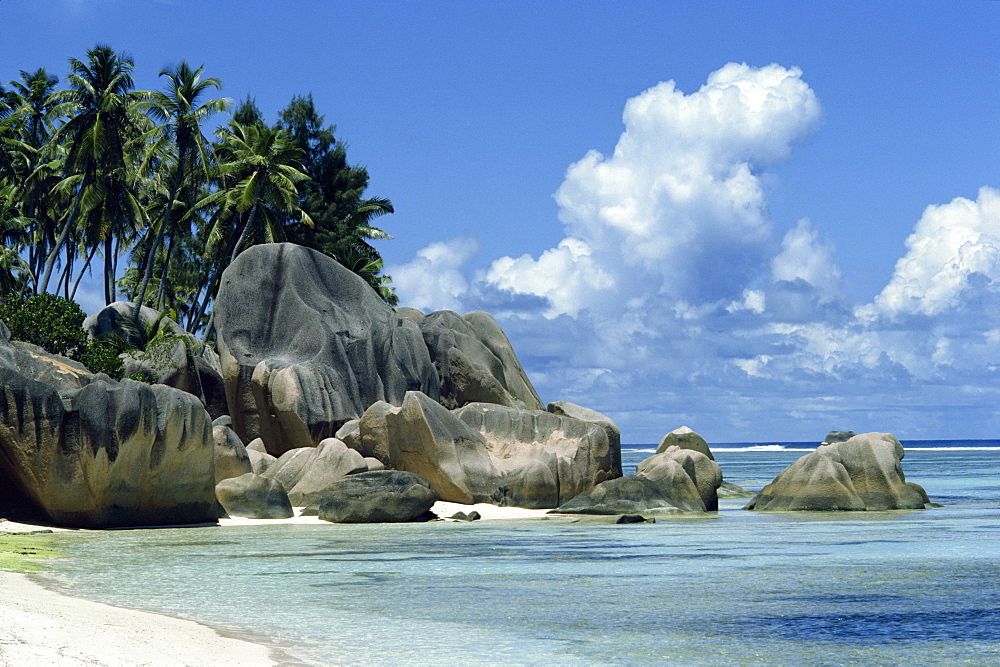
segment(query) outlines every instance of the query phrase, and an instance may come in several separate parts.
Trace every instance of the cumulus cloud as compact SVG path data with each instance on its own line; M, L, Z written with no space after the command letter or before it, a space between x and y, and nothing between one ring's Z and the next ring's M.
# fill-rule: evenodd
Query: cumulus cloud
M956 198L947 204L928 207L906 241L907 254L898 261L890 281L870 306L860 311L863 316L937 315L960 305L973 291L994 287L1000 279L1000 191L989 187L982 187L975 202L965 198Z
M463 270L479 250L479 242L470 234L446 241L432 243L417 252L415 258L407 264L386 266L386 273L392 276L401 304L422 310L462 309L461 299L470 289Z
M894 430L903 436L941 437L945 414L959 414L982 429L1000 422L1000 410L983 413L980 406L997 403L1000 372L1000 191L984 186L975 201L961 198L928 208L914 228L890 281L870 303L856 308L848 301L834 247L811 221L804 218L782 233L768 215L765 186L766 170L789 159L794 146L817 129L822 115L819 102L797 68L730 64L711 74L701 89L686 95L671 81L658 84L627 101L623 115L624 130L610 156L592 150L570 166L555 196L565 238L537 254L498 258L469 279L469 264L479 247L471 236L429 245L411 263L391 268L403 304L425 309L490 310L501 322L544 400L568 399L608 413L632 441L653 440L685 422L702 431L793 439L818 438L829 429Z
M574 314L603 300L599 292L630 293L631 297L666 299L693 307L739 295L768 253L773 233L766 212L760 170L788 159L793 144L816 130L820 117L820 105L798 69L771 65L760 69L732 63L711 74L705 85L691 95L679 91L673 81L658 84L627 102L623 115L625 129L610 157L593 150L568 168L564 181L555 196L568 237L561 244L537 257L505 258L495 261L486 279L502 289L545 296L550 303L548 314ZM620 304L620 298L604 300Z

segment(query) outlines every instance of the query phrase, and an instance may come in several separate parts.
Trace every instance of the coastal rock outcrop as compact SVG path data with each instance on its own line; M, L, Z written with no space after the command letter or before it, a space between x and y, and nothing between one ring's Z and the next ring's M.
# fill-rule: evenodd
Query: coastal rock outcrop
M816 511L839 510L869 511L903 509L923 509L929 501L925 492L919 485L906 482L901 464L905 452L899 441L889 433L868 433L855 436L844 442L822 446L792 463L746 505L744 509L773 511L790 510L809 510Z
M444 500L469 504L480 502L534 508L552 508L603 481L620 476L620 450L609 442L607 430L601 423L540 411L523 410L489 403L474 403L452 412L420 392L408 392L400 408L379 402L367 410L359 422L357 437L349 439L347 444L357 447L363 455L377 458L390 468L412 472L424 478Z
M840 442L845 442L857 434L853 431L829 431L821 445L828 445Z
M216 497L229 516L259 519L282 519L294 516L294 511L283 486L276 480L251 473L247 473L240 476L225 479L215 486Z
M692 513L718 510L717 490L723 481L719 465L700 452L672 446L638 464L636 474L604 482L577 496L552 511L558 513L614 515L686 511Z
M687 426L682 426L664 436L655 453L660 453L665 451L672 446L676 446L681 448L699 452L708 457L709 459L714 460L714 457L705 439Z
M236 477L253 471L252 463L248 452L239 438L228 426L216 425L213 429L213 439L215 446L214 460L216 485L224 479Z
M419 327L440 379L440 401L446 408L455 409L477 401L530 410L543 410L543 405L520 364L506 336L491 315L482 311L474 311L461 316L452 311L438 311L422 316L411 308L408 315Z
M325 489L317 511L320 519L337 523L379 523L412 521L427 513L439 497L426 481L413 473L387 470L362 473L345 478L330 485Z
M215 307L219 354L234 429L245 442L261 436L269 453L276 456L307 443L315 444L334 435L343 423L360 417L369 406L379 401L400 405L407 391L419 390L437 400L441 383L418 326L411 320L398 315L378 297L363 279L320 252L290 243L256 245L243 252L224 272Z
M340 441L334 438L328 438L321 442L302 473L288 491L289 499L295 507L302 507L317 502L322 496L325 489L331 484L350 475L369 471L369 465L357 451L348 448Z
M0 342L0 479L0 484L23 503L37 508L58 525L94 528L121 526L214 522L216 517L214 454L211 420L201 403L193 395L162 385L151 386L130 380L115 383L104 374L91 375L82 365L24 343Z

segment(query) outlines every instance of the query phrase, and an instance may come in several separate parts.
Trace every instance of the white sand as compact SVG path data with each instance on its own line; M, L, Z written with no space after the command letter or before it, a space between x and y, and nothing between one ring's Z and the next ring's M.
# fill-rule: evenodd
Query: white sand
M0 666L47 665L276 665L267 647L246 641L223 637L208 627L189 621L82 600L47 590L22 574L0 571Z
M541 509L531 509L515 507L500 507L483 503L468 505L443 501L437 501L430 510L442 518L448 518L458 512L463 512L467 514L473 511L477 511L483 520L535 519L545 517L549 510Z

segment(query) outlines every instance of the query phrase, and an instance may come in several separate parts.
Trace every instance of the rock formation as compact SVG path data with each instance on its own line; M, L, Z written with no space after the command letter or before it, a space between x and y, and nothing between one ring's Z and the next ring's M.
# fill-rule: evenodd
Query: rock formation
M215 445L214 464L216 485L224 479L236 477L253 471L251 460L248 452L236 434L228 426L216 425L213 429L213 440Z
M319 505L318 514L322 520L339 523L376 523L412 521L425 514L440 497L423 479L412 473L396 471L377 471L363 473L345 478L328 486Z
M234 428L245 442L261 436L270 454L278 456L293 448L311 446L336 435L343 425L359 418L377 401L400 406L407 391L419 391L450 409L476 402L488 402L519 409L541 410L543 406L502 330L488 313L474 312L462 316L447 310L426 315L405 307L397 313L384 303L362 279L322 253L290 244L268 244L251 247L225 270L215 308L221 366Z
M474 402L492 403L521 409L542 410L543 405L519 363L508 340L491 315L481 311L471 312L463 316L451 311L438 311L419 318L411 308L409 315L418 325L440 379L440 402L449 409L459 408Z
M672 446L677 446L681 448L696 451L702 453L710 459L714 461L714 457L705 439L688 427L682 426L663 437L655 453L660 453Z
M377 458L390 468L412 472L424 478L444 500L470 504L480 502L534 508L552 508L600 482L620 476L620 451L609 442L606 427L600 423L539 411L521 410L489 403L474 403L454 411L446 410L441 404L418 392L409 392L400 408L379 402L367 410L359 423L356 436L346 442L366 456Z
M906 482L901 464L904 454L903 447L895 437L887 433L868 433L855 436L844 442L822 446L792 463L744 507L749 510L812 510L816 511L837 510L866 510L923 509L929 501L923 489L918 485Z
M28 344L4 341L0 343L0 482L22 503L38 508L58 525L98 528L102 527L212 522L216 519L214 453L211 419L195 396L161 385L150 386L130 380L115 382L104 375L90 375L82 365Z
M240 476L226 479L216 485L215 491L219 502L230 516L258 519L281 519L293 517L294 511L283 486L276 480L251 473L247 473Z
M855 431L829 431L823 442L820 444L825 445L834 444L840 442L845 442L856 435Z
M692 512L714 511L718 509L717 489L722 482L722 473L717 464L699 452L672 446L664 451L653 455L637 465L637 474L606 481L576 496L552 511L556 513L589 514L635 514L685 511Z
M440 382L421 333L414 321L398 316L361 278L322 253L290 243L257 245L243 252L224 272L215 309L220 360L234 429L245 442L261 436L270 454L278 456L291 449L314 444L335 434L344 422L360 417L369 406L379 401L399 404L408 390L419 390L437 400Z

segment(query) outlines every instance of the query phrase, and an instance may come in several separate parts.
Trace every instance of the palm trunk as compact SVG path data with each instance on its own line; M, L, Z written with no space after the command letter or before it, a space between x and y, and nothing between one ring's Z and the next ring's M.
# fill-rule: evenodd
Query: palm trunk
M171 236L168 242L160 279L157 296L157 310L163 312L165 304L165 297L168 280L168 274L172 251L174 247L175 237Z
M41 283L38 287L37 293L44 293L48 286L57 256L65 244L69 236L71 228L74 223L78 213L84 189L87 184L83 183L75 198L73 207L62 229L58 238L51 249L46 259L44 272Z
M113 239L110 234L104 239L105 251L104 286L106 305L110 305L115 300L116 292L114 285L115 266L113 248Z
M184 156L182 151L178 156L178 165L168 198L163 216L153 244L149 249L143 271L142 280L135 300L138 312L142 305L153 271L156 253L162 243L168 227L174 200L182 182Z
M96 254L98 247L96 244L89 254L85 263L75 281L70 295L70 299L74 299L80 282L81 282L82 278L88 269L93 258Z

